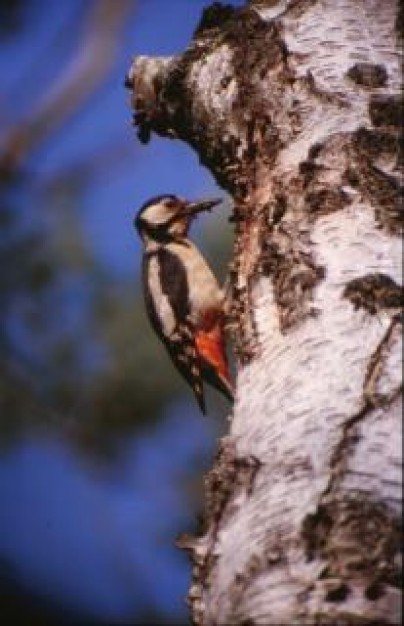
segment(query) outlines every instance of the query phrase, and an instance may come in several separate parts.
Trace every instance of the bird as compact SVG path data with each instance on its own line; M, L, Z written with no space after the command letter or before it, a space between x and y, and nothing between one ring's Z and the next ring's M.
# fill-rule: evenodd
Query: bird
M202 413L206 414L204 383L208 383L226 396L229 401L233 401L234 394L225 347L224 308L225 296L208 264L196 246L188 239L188 232L194 218L202 212L209 211L223 200L218 198L189 201L170 194L154 196L142 205L133 222L143 244L142 277L145 306L152 327L164 345L173 363L192 389Z

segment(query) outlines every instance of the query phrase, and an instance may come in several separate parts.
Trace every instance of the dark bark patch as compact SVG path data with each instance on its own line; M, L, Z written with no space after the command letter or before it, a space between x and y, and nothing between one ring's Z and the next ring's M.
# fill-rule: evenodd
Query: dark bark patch
M325 168L320 164L315 162L314 158L310 158L310 154L308 159L299 163L299 172L303 177L302 184L303 188L307 188L309 184L315 180L318 174L322 172Z
M322 553L326 544L330 531L332 527L333 521L326 506L319 505L315 513L306 515L302 525L302 537L305 547L307 561L312 561L317 555Z
M371 583L370 585L365 588L364 595L367 599L371 601L375 601L381 598L385 594L385 590L383 585L378 581Z
M399 171L400 165L404 162L403 145L395 128L367 128L362 126L350 133L336 133L323 143L315 144L308 152L307 158L299 164L300 183L305 195L306 209L312 218L321 213L323 204L325 213L344 208L351 202L351 195L342 188L346 185L358 189L374 209L377 223L390 234L401 234L403 218L402 190L399 176L385 172L383 168L392 167L393 172ZM340 161L341 172L339 182L330 184L328 180L328 171L335 169L335 162L340 154L345 155Z
M286 59L288 52L281 35L281 29L277 23L261 19L257 12L247 8L239 9L237 17L229 26L224 35L224 41L234 48L235 56L234 66L236 74L248 78L249 71L253 73L250 77L260 75L261 70L267 71L282 64Z
M389 570L384 577L383 581L385 584L400 590L404 589L403 588L403 573L402 569L398 567L394 570Z
M369 88L382 87L387 84L388 76L386 69L384 65L367 63L356 63L348 69L346 76L360 86Z
M343 176L343 180L354 187L358 187L366 198L372 203L375 211L375 218L379 225L393 235L400 235L403 227L403 197L402 188L398 179L383 171L371 163L364 154L358 151L356 164L346 169Z
M314 261L310 254L294 251L287 238L276 241L265 232L261 245L261 253L259 259L260 270L263 275L271 276L273 285L275 298L278 308L281 331L285 331L302 318L305 303L310 299L313 289L325 275L325 271L323 267L315 265Z
M368 581L366 588L376 580L382 584L401 573L400 567L397 563L397 557L401 552L401 520L396 517L382 504L374 502L364 495L351 493L334 499L331 493L326 496L327 502L319 505L317 512L306 517L303 524L302 536L306 549L307 559L317 558L327 561L327 567L321 574L321 578L325 583L334 579L349 580Z
M308 157L309 161L312 161L316 159L324 148L324 144L320 142L315 142L309 149L308 153Z
M377 127L382 126L392 126L401 130L403 119L403 115L404 111L403 106L403 99L401 95L372 94L369 100L369 115L373 125Z
M330 587L327 592L325 598L326 601L329 602L337 603L345 601L348 596L350 595L351 591L350 587L346 583L342 583L335 586Z
M349 140L346 135L345 144L340 147L346 150L346 166L341 177L341 183L349 185L359 190L367 201L371 204L375 212L375 218L378 226L392 235L401 235L403 224L403 190L399 176L391 174L381 169L380 162L376 165L378 159L384 159L383 169L387 158L397 170L403 160L402 143L398 134L394 128L384 129L369 129L361 127L352 133Z
M346 501L334 502L331 506L333 518L333 525L325 547L325 553L334 563L333 574L342 575L361 574L374 577L375 573L385 576L397 569L394 559L400 551L401 535L400 523L383 505L373 502L358 494L356 498L352 497Z
M375 216L380 225L385 227L391 232L397 234L401 233L403 225L403 191L399 181L395 178L373 165L371 165L363 171L364 177L363 184L366 184L366 189L375 206Z
M316 4L318 0L291 0L287 5L286 11L287 15L295 19L299 18L309 9ZM273 7L274 3L273 0L264 0L264 5L266 1L266 3L269 7ZM260 0L257 1L260 2Z
M227 21L234 16L236 10L232 5L215 2L213 4L205 8L203 11L201 19L194 33L194 38L202 35L205 31L223 27L226 21Z
M403 288L396 283L390 276L382 273L371 273L352 280L344 287L343 296L351 301L355 309L363 308L373 315L379 310L383 308L398 308L404 306L404 295Z
M328 214L345 208L351 201L351 199L347 193L339 187L335 188L324 187L326 188L312 190L305 195L305 205L309 215L315 217Z
M330 183L327 179L328 170L333 169L328 160L333 160L335 152L342 152L347 149L347 137L335 135L329 140L323 143L319 143L314 145L309 149L307 159L299 163L299 172L301 176L301 184L304 191L304 209L310 221L319 216L328 214L345 208L352 202L351 197L343 188L343 179L342 175L340 184L336 183Z
M344 183L345 183L349 185L354 188L358 188L360 184L361 178L360 174L359 169L352 166L350 166L344 171L342 179Z
M271 225L275 226L279 225L286 213L287 209L287 197L283 194L275 194L274 200L272 208L272 214L269 219L271 220ZM268 204L263 210L269 209Z
M402 0L398 2L398 8L397 15L395 23L395 28L397 33L399 37L403 38L404 34L404 4Z
M388 132L377 129L370 129L365 127L361 127L352 134L352 144L355 149L369 159L376 159L382 155L398 156L400 149L400 139L395 132Z

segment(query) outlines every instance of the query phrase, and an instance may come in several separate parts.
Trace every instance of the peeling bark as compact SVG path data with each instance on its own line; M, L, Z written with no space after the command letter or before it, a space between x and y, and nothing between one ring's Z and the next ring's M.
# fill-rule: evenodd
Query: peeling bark
M403 163L400 147L400 18L398 4L392 0L252 0L241 10L215 3L205 10L189 48L177 58L136 58L128 75L139 136L146 143L154 133L187 141L234 200L234 256L229 268L232 292L229 322L239 366L236 402L228 436L222 440L214 465L206 480L206 516L200 537L181 539L192 555L194 572L189 601L195 625L340 624L400 624L401 398L401 239L402 212L400 179Z

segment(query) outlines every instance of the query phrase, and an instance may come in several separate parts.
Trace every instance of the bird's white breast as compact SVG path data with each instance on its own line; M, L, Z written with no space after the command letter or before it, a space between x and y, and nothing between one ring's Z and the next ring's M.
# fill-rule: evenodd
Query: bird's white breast
M223 301L223 293L213 273L203 257L191 242L187 240L185 245L175 242L168 244L167 248L174 254L178 255L184 263L186 268L188 287L188 297L190 305L190 316L192 321L197 325L203 312L209 308L217 309L222 307Z

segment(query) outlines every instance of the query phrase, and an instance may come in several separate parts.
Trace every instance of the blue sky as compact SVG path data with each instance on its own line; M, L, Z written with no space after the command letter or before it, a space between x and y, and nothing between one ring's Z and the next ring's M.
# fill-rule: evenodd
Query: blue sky
M35 438L22 441L2 455L0 462L0 489L2 502L0 544L0 556L12 564L21 581L40 595L59 601L72 610L107 620L123 620L151 607L158 613L179 620L184 613L184 602L189 574L186 555L173 546L179 528L188 529L190 522L186 492L187 469L193 465L203 467L213 450L211 425L194 413L185 414L184 407L174 406L160 425L146 435L129 440L122 445L119 458L113 466L97 466L73 451L60 439Z
M191 528L195 517L188 497L195 475L190 470L207 468L215 447L216 428L209 419L202 419L189 396L189 401L168 408L162 421L144 435L136 434L121 443L119 455L108 466L95 465L75 451L63 437L51 432L42 437L27 435L2 452L0 459L0 558L7 561L23 582L41 596L53 598L74 609L113 623L127 621L143 609L152 609L170 619L179 620L186 615L184 600L191 572L185 555L172 546L177 533ZM134 54L166 55L179 53L187 46L204 6L210 4L201 0L137 0L123 36L114 70L101 90L62 130L31 156L26 166L37 185L44 186L54 173L73 166L88 155L102 153L109 138L118 137L119 147L126 154L124 161L87 185L79 210L83 235L92 252L113 280L137 280L140 250L131 222L135 211L148 197L167 191L194 198L219 193L213 179L190 148L183 143L154 137L148 146L139 145L132 127L128 93L122 83ZM58 33L70 15L79 35L87 0L58 1L34 0L28 5L29 25L17 36L3 42L0 63L2 90L0 94L0 125L23 122L47 85L56 78L61 61L71 53L72 40L62 38L58 46ZM80 315L71 322L74 333L80 333ZM223 224L223 215L211 218ZM40 207L33 205L29 209L40 212Z
M131 125L132 113L129 104L129 93L123 88L123 80L133 57L140 54L169 55L180 53L187 45L198 22L202 9L210 3L202 0L137 0L134 4L133 18L129 21L125 38L121 45L115 69L96 102L92 99L81 113L69 121L62 141L58 136L47 143L40 159L31 164L38 176L46 180L46 176L58 169L72 165L77 159L100 150L107 137L120 135L122 150L128 150L126 161L119 171L98 181L87 190L84 219L84 232L91 242L95 253L113 273L128 274L133 273L133 250L137 246L132 229L132 221L135 210L149 197L160 193L171 192L188 197L196 197L210 193L217 194L217 188L211 173L199 164L198 157L188 145L178 141L154 137L146 147L138 143L135 132ZM78 14L82 2L75 0L67 2L47 3L43 0L36 0L37 11L34 16L32 28L22 38L3 47L0 63L4 93L9 93L13 104L6 100L4 109L9 116L21 116L20 106L14 107L14 93L20 93L30 65L33 45L37 55L47 51L54 33L68 16ZM40 75L44 83L57 72L59 60L56 55L45 72L43 68ZM32 90L34 104L40 85L36 83ZM242 5L239 0L227 4ZM42 12L46 9L46 20Z

